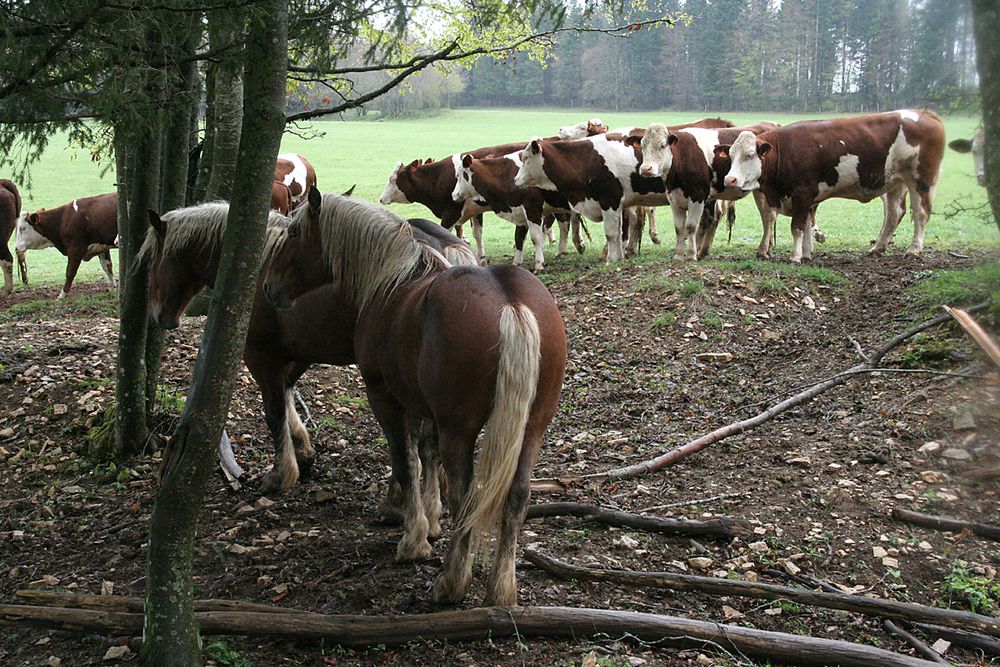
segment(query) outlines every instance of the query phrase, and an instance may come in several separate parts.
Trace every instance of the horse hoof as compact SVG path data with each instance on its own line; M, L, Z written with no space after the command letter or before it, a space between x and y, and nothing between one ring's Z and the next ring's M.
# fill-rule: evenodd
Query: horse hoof
M446 606L460 603L465 598L465 590L460 587L456 587L445 582L443 575L439 575L432 588L432 598L435 604L439 606Z
M312 470L315 459L315 453L306 454L295 452L296 460L299 470L299 475L300 479L308 479L311 475Z
M402 541L398 544L395 560L397 562L419 561L428 559L432 554L433 550L429 542L425 539L420 541L409 543Z
M508 607L517 605L517 594L516 589L505 593L497 593L491 592L486 595L483 602L483 607Z
M283 485L283 476L272 469L272 470L261 477L260 482L260 488L263 493L270 495L282 493L286 491L294 485L295 480L286 486Z

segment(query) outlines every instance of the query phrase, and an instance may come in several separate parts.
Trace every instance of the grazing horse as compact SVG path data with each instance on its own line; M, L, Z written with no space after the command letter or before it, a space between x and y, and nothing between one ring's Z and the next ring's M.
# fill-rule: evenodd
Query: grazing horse
M65 282L58 298L62 299L69 292L81 262L97 256L106 275L109 290L114 291L116 287L110 252L117 242L117 193L109 193L74 200L57 208L47 210L43 209L31 214L25 213L17 222L15 247L20 255L30 249L40 249L53 246L68 258Z
M552 296L536 277L517 266L449 267L440 255L417 242L411 227L395 214L369 203L314 192L294 214L285 240L273 253L264 288L270 301L285 308L320 285L331 285L349 309L354 327L323 332L330 337L351 338L373 412L386 435L403 502L404 535L396 551L397 560L428 557L428 515L440 510L432 505L424 506L418 490L421 464L407 427L414 420L431 419L438 435L436 453L445 472L453 532L449 554L432 590L436 601L445 603L463 600L472 579L472 551L481 536L499 534L494 560L486 587L486 604L516 605L515 547L530 496L530 473L536 461L543 435L557 408L567 354L564 325ZM478 465L474 465L475 443L484 430Z
M265 417L275 450L275 464L260 482L266 492L286 491L296 483L301 471L310 467L314 455L309 436L295 408L294 391L296 382L312 363L343 365L354 363L354 352L348 338L337 339L316 335L320 331L349 329L354 323L341 315L346 312L331 287L320 288L298 300L293 308L279 311L265 299L258 279L244 352L244 361L261 392ZM151 226L136 259L149 265L150 273L150 318L165 329L178 328L182 314L194 296L205 286L214 287L229 207L226 202L214 202L172 211L160 217L150 212ZM451 263L478 263L468 246L435 223L430 223L436 236L420 239L453 259ZM265 258L284 233L288 219L272 211L268 222ZM392 511L391 499L386 510Z
M0 179L0 263L4 276L4 282L3 295L8 296L13 292L13 257L10 252L9 245L9 240L15 229L16 223L20 215L21 205L21 200L19 192L15 184L7 179ZM22 280L25 275L22 271Z

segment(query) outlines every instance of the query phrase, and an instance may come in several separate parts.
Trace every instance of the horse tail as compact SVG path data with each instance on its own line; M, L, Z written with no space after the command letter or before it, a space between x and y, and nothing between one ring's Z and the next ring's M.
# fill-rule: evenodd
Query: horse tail
M493 408L485 426L475 480L466 498L459 529L471 531L474 540L482 535L491 536L498 531L509 491L517 470L530 409L535 398L540 371L541 337L537 320L527 306L507 304L501 309L499 321L500 336L496 383Z
M463 242L444 246L442 252L445 258L450 262L452 266L478 266L479 263L475 255L471 250L467 243Z

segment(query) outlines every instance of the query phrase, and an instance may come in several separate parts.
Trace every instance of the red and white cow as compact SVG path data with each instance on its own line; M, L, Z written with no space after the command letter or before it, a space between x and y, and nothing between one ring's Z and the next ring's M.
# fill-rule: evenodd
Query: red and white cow
M13 257L10 252L9 245L9 240L15 229L17 221L20 215L21 201L19 192L15 184L7 179L0 179L0 264L4 277L3 295L8 296L13 292ZM25 275L22 271L22 280Z
M559 128L557 135L560 140L572 140L581 139L590 136L607 133L609 129L600 119L595 117L587 121Z
M948 143L949 147L960 153L972 153L976 177L979 185L986 188L985 169L985 132L983 127L978 127L974 133L972 139L957 139Z
M922 251L925 227L931 211L945 145L944 127L940 118L931 111L901 110L848 118L820 121L802 121L757 135L750 132L742 132L732 144L717 146L714 167L721 170L729 159L723 183L726 188L738 192L760 191L766 207L764 213L772 219L779 212L792 217L793 248L790 261L799 262L812 254L812 229L817 204L831 198L846 198L866 202L881 195L884 202L884 220L881 232L870 253L881 254L891 241L904 211L906 193L910 193L914 235L907 254L918 254Z
M116 286L109 249L115 247L117 236L117 193L109 193L74 200L57 208L47 210L43 209L31 214L25 213L17 222L15 247L20 254L30 249L39 249L54 246L68 258L65 283L58 298L62 299L69 292L81 262L98 256L106 275L109 290L114 291Z
M641 176L663 178L673 215L676 237L675 259L695 259L707 256L719 219L729 211L729 203L708 207L711 214L708 222L702 220L707 204L718 196L720 188L713 188L712 162L715 145L732 143L742 132L749 131L756 135L779 127L777 123L764 122L753 125L740 127L718 128L690 127L674 129L661 124L652 124L641 138L633 137L626 138L626 144L642 147L642 162L638 170Z
M303 156L292 153L277 156L274 175L274 181L278 184L284 185L288 192L288 210L293 209L306 199L310 189L316 186L316 174L314 168ZM272 190L272 208L279 209L274 207L276 190ZM279 195L279 199L283 199L283 196Z

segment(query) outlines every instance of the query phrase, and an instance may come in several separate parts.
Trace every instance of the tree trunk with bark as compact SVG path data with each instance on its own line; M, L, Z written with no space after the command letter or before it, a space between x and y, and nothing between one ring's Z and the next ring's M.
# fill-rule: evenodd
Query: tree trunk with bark
M211 166L206 186L205 199L209 201L221 199L228 200L232 193L244 111L244 65L242 60L229 56L220 60L214 68L213 102L213 134ZM233 45L243 33L244 13L238 9L224 12L218 11L209 13L208 27L211 49L219 49Z
M985 132L985 168L986 188L995 222L1000 230L1000 42L996 39L1000 31L1000 5L994 0L972 0L976 46L977 66L980 79L980 92Z
M242 353L262 250L270 198L270 183L284 125L285 79L287 72L287 0L262 0L249 11L250 30L245 53L246 62L245 117L235 173L243 186L234 193L223 243L218 278L191 387L180 422L164 454L159 487L151 519L144 628L144 655L147 664L166 667L200 665L200 644L193 606L192 557L197 523L208 479L214 468L215 453L223 428Z

